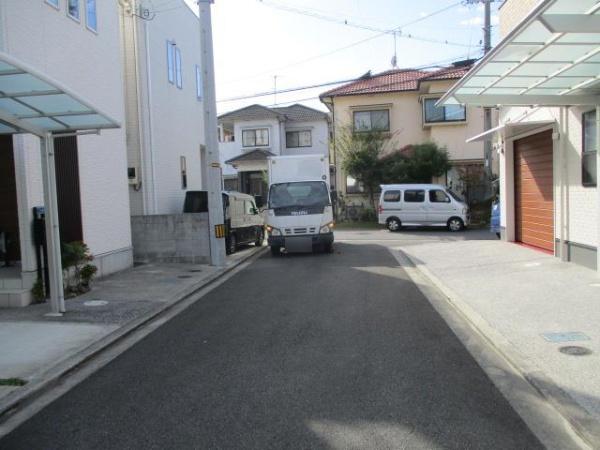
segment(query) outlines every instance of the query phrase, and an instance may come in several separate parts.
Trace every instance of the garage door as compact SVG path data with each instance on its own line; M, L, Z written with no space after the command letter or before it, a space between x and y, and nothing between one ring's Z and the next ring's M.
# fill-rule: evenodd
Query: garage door
M527 137L514 142L515 186L515 201L516 241L554 252L554 219L552 130Z

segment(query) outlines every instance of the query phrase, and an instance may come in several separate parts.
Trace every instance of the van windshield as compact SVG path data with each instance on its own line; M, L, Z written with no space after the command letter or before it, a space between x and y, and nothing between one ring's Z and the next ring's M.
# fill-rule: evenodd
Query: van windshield
M280 183L271 185L269 193L269 209L300 207L322 207L331 205L326 182L319 181L311 181L309 182L300 182Z
M447 193L451 196L453 197L453 199L459 202L464 203L464 199L460 196L451 190L449 189L447 189Z

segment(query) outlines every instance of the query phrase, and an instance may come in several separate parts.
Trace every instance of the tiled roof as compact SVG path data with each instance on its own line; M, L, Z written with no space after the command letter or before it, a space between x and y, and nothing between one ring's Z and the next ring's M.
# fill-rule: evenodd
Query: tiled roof
M326 120L329 114L300 104L296 104L286 107L275 107L271 108L256 104L220 115L218 118L220 122L226 119L230 121L237 120L259 120L272 118L284 121L303 121Z
M466 74L473 64L471 63L457 67L454 66L433 71L429 71L412 69L404 69L392 70L369 76L365 76L358 80L330 90L320 95L320 98L336 96L383 93L394 92L411 91L418 90L420 82L429 81L459 79Z
M324 112L298 104L296 104L286 107L275 107L271 109L279 113L284 115L289 121L304 121L323 120L327 120L328 114Z

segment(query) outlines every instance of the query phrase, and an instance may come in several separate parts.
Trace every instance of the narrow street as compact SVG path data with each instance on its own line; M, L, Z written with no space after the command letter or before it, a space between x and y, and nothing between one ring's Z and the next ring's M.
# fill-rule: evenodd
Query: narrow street
M424 448L541 449L541 445L384 247L367 243L337 243L335 255L264 256L187 309L1 440L1 449L106 448Z

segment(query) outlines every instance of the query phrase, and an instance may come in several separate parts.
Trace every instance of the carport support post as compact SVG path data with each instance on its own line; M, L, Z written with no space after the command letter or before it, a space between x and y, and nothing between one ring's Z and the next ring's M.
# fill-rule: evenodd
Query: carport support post
M41 137L41 160L43 180L45 212L46 242L48 253L48 262L50 289L50 294L51 312L47 315L54 316L61 316L65 311L64 294L62 272L60 240L58 214L54 145L54 136L50 133Z
M597 271L600 275L600 188L599 177L598 175L600 171L600 109L600 105L596 105L596 174L597 210L597 225L598 229L597 246Z
M215 225L224 224L224 217L222 197L222 181L217 133L216 97L215 90L214 64L211 17L211 5L214 0L198 0L201 38L201 63L203 74L202 80L203 86L204 128L204 133L206 145L206 158L208 181L207 185L209 213L209 238L211 266L225 266L225 238L217 238Z

